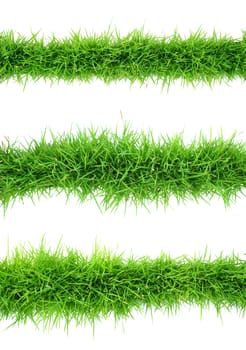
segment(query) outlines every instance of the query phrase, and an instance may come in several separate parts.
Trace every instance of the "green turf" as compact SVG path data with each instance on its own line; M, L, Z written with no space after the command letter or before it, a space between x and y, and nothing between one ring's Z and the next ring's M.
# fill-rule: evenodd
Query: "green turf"
M240 259L234 255L227 257L220 256L213 260L205 257L189 258L185 256L174 259L162 253L158 258L152 259L148 257L136 258L113 254L105 250L96 249L90 257L84 255L78 251L69 249L65 250L60 247L54 252L46 248L44 242L36 251L32 248L27 249L19 248L14 253L0 261L0 318L19 324L31 320L37 325L41 325L48 329L60 325L60 321L65 322L67 328L73 319L78 326L88 322L94 324L96 320L103 319L113 315L116 321L130 317L133 311L160 310L169 313L176 313L182 305L199 306L201 311L213 305L219 314L224 310L237 310L240 314L244 315L246 307L246 261Z
M16 143L3 145L0 149L0 202L5 210L10 203L18 198L31 197L36 194L50 196L53 190L59 192L64 191L67 196L76 195L82 202L87 199L98 199L100 207L105 209L112 208L116 209L120 204L132 203L138 206L147 206L150 201L166 206L170 203L170 199L173 195L178 201L203 199L208 200L215 195L219 196L223 199L226 207L240 195L244 195L246 186L246 144L235 140L235 135L227 140L220 137L207 139L201 135L189 144L185 144L182 135L170 137L159 136L158 140L153 138L151 132L145 134L139 131L132 131L126 126L121 134L107 130L97 131L92 129L80 131L76 134L69 133L61 136L52 135L52 140L47 141L45 135L38 141L32 140L24 146Z
M109 32L99 35L87 35L83 36L79 33L73 33L68 38L58 39L53 35L49 38L39 38L36 34L28 38L12 32L0 32L0 82L13 78L23 82L30 78L36 80L40 79L63 80L70 82L76 79L87 82L94 78L98 78L108 83L114 80L124 80L145 82L149 78L156 82L160 82L165 85L179 78L184 82L196 84L202 82L210 85L214 82L229 81L238 78L245 80L246 76L246 36L244 31L241 38L234 38L227 35L219 35L215 33L208 38L201 30L191 35L187 38L182 38L177 32L169 37L159 37L136 30L123 37L116 32Z

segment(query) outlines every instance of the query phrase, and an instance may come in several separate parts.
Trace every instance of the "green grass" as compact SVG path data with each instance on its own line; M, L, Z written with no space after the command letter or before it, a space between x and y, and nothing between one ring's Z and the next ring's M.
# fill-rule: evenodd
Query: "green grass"
M180 202L203 199L209 200L215 195L222 198L227 207L240 195L244 195L246 187L246 144L235 140L235 136L226 140L221 137L206 139L202 134L190 144L185 144L182 135L176 135L171 138L162 136L155 140L150 131L147 135L139 131L132 131L126 126L121 134L104 129L100 132L92 129L80 131L76 134L69 133L61 136L52 135L52 140L47 141L44 134L40 141L33 140L25 145L9 142L0 148L0 202L5 210L12 201L36 195L51 196L54 191L59 192L64 191L68 197L74 194L82 202L88 199L95 199L100 207L106 209L112 208L116 209L120 204L132 203L136 206L148 206L149 201L168 206L171 196L175 197Z
M224 310L237 310L240 314L244 315L246 307L246 261L234 255L227 257L220 256L214 259L203 257L191 258L184 256L174 259L162 253L158 258L153 259L149 257L135 258L125 258L121 255L112 254L108 251L96 249L90 257L84 255L78 251L67 248L65 252L60 245L54 253L43 244L37 249L20 247L12 254L0 261L0 320L11 320L13 324L20 324L32 320L37 326L41 325L46 329L61 325L64 321L67 328L72 320L78 325L83 325L88 322L94 325L96 320L108 318L112 314L116 321L127 319L135 311L141 312L159 310L169 313L175 313L184 305L199 306L201 310L214 306L219 315Z
M185 83L196 84L202 82L210 85L215 82L230 81L236 78L246 79L246 36L244 31L241 38L234 38L227 35L219 35L215 33L209 37L200 30L183 39L177 32L169 37L159 37L136 30L123 37L116 32L109 32L99 35L82 35L78 33L73 33L67 38L57 39L54 35L48 39L33 34L30 39L12 32L0 32L0 82L13 78L23 83L30 78L37 80L41 78L52 80L64 80L70 82L77 80L89 82L94 78L100 79L107 83L116 80L129 80L132 84L135 80L143 83L148 79L167 85L179 78Z

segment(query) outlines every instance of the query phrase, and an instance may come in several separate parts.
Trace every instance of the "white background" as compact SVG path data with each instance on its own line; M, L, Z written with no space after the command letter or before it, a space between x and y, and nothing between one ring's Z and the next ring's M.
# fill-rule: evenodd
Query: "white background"
M97 80L90 84L80 83L66 84L61 82L53 85L40 81L34 84L29 81L25 90L15 82L0 85L1 114L0 119L0 141L7 137L14 141L40 137L41 132L48 127L59 133L89 126L108 127L114 129L123 125L124 121L130 122L133 129L153 130L155 134L172 134L183 131L186 141L191 140L202 130L207 135L212 128L215 137L222 130L226 138L237 130L239 139L246 141L245 105L246 83L235 81L229 84L215 85L212 89L206 86L190 87L181 87L180 82L173 84L168 92L150 83L140 87L137 83L130 87L129 83L113 83L108 86ZM120 253L124 251L127 256L132 252L135 256L148 255L155 257L165 250L174 257L184 254L204 253L206 245L214 258L223 251L225 255L234 252L244 257L246 240L245 229L245 210L246 198L241 198L229 209L225 209L221 200L214 198L210 204L189 202L178 207L174 200L167 210L150 205L150 214L145 209L128 207L126 214L123 207L113 213L101 213L94 202L79 204L74 197L66 205L64 195L47 199L43 198L33 204L28 198L23 203L17 202L7 212L5 217L0 212L0 254L3 258L7 252L8 240L11 247L27 241L37 247L44 234L49 245L55 248L61 236L65 245L79 249L88 254L92 251L95 241ZM0 19L0 31L13 30L24 35L39 31L47 36L53 33L58 37L68 36L71 30L93 33L101 33L110 27L118 29L122 35L134 29L144 27L146 32L158 35L171 35L175 29L185 36L201 27L210 34L215 31L241 38L241 30L246 29L245 16L246 5L244 1L237 0L231 1L177 1L132 1L75 1L47 1L10 0L1 2ZM10 322L0 322L0 343L2 347L25 349L111 349L155 348L160 349L217 349L246 348L245 335L246 320L235 313L223 312L223 323L212 308L204 311L200 320L200 309L183 307L177 315L170 316L157 312L152 315L134 315L134 319L129 320L115 327L113 318L96 324L94 337L91 326L76 327L72 324L68 335L62 328L53 330L49 333L38 330L30 323L5 330Z

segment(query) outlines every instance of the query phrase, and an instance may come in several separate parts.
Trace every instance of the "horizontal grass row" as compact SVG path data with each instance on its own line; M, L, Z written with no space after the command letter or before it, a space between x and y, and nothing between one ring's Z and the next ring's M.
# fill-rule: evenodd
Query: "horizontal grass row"
M219 314L224 310L237 310L240 314L244 314L246 306L246 260L241 260L236 256L226 257L220 256L215 259L203 257L189 258L185 256L174 259L167 255L163 254L153 260L149 257L135 258L125 258L121 255L113 254L108 251L96 249L90 257L83 255L80 251L59 247L53 252L42 243L38 249L18 247L13 253L0 261L0 319L8 320L14 324L26 323L29 319L38 326L42 325L46 329L61 325L61 320L68 327L71 321L75 321L77 325L83 325L88 322L94 325L96 320L108 318L112 314L116 321L130 317L133 311L159 310L170 313L176 313L182 305L199 306L202 310L214 306Z
M172 197L182 202L189 200L209 199L216 195L222 198L226 206L230 205L240 194L245 196L246 182L246 144L235 140L235 135L226 140L221 136L208 139L202 135L189 144L185 144L182 135L177 135L172 137L160 136L156 141L150 132L133 131L126 125L122 133L106 130L85 129L74 134L70 133L58 136L52 134L52 139L48 141L44 133L40 141L32 140L25 145L7 142L0 147L0 202L5 211L11 202L36 195L52 196L52 190L58 193L62 191L69 197L74 194L82 202L88 199L95 199L100 208L106 210L110 208L116 209L121 204L131 203L137 206L147 206L151 201L161 205L168 206Z
M143 83L148 79L167 85L179 78L185 83L197 84L201 82L211 85L216 81L230 81L236 78L246 79L246 37L244 31L241 38L235 38L225 35L219 35L215 33L209 37L200 30L183 39L177 32L168 37L159 37L136 30L123 37L116 32L109 32L99 35L82 35L78 33L73 33L68 37L59 40L54 35L48 39L36 34L28 38L12 32L0 32L0 82L8 80L13 78L20 82L24 82L30 78L36 80L41 78L48 79L52 81L63 80L70 82L77 80L89 82L94 78L100 79L107 83L116 80L129 80L132 84L135 80Z

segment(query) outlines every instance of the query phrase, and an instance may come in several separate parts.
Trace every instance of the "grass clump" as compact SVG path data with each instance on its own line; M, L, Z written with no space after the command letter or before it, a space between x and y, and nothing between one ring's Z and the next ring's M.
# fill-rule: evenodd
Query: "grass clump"
M116 80L129 80L132 84L135 80L144 83L147 79L151 79L155 82L160 82L164 85L169 84L179 78L184 82L194 84L202 82L210 85L216 81L230 81L236 78L246 79L246 37L244 31L241 39L214 34L208 37L200 30L183 39L177 32L170 37L159 37L136 30L123 37L116 33L109 32L99 35L87 35L83 36L79 33L72 33L68 38L58 39L53 35L48 41L33 35L29 38L10 32L0 32L0 81L5 81L12 78L22 81L30 78L37 80L41 78L53 80L64 80L70 82L77 80L89 82L94 78L100 79L107 83Z
M145 206L150 201L167 206L172 195L179 201L205 199L216 195L221 197L227 207L240 193L244 194L246 186L246 147L245 143L235 141L234 136L226 140L221 136L214 139L207 139L202 135L196 140L186 145L181 134L171 137L160 136L156 142L151 133L136 132L132 131L126 126L121 134L104 129L100 132L92 129L80 131L76 134L69 133L61 136L52 135L52 140L47 142L44 134L40 141L33 140L26 145L20 145L8 143L0 148L0 202L6 210L10 202L18 198L31 197L36 194L50 196L53 190L59 192L64 190L67 196L76 195L82 201L93 198L101 197L102 201L98 204L105 209L116 208L122 203L131 203Z
M96 249L92 256L88 257L76 250L67 249L65 253L61 246L53 253L42 243L39 249L32 249L26 250L22 247L15 250L14 254L0 261L0 319L14 319L14 323L24 323L28 320L32 320L36 325L41 324L46 328L57 326L64 320L67 328L71 321L75 320L77 325L81 325L87 322L94 324L96 320L103 319L113 315L116 321L129 317L133 311L159 310L170 313L176 312L182 305L199 306L202 310L213 305L219 314L223 309L236 309L241 313L245 313L246 303L246 261L235 256L227 257L220 256L215 259L182 257L173 259L164 254L154 259L147 257L137 258L131 257L126 259L121 255L116 255L109 252Z

